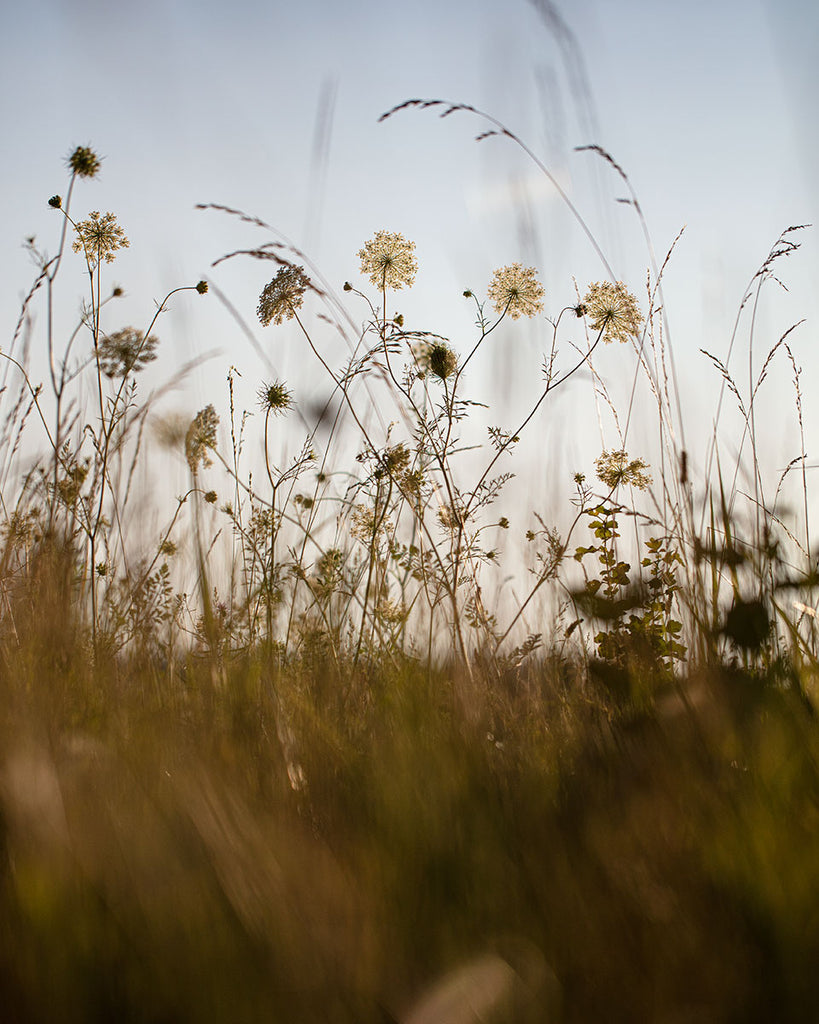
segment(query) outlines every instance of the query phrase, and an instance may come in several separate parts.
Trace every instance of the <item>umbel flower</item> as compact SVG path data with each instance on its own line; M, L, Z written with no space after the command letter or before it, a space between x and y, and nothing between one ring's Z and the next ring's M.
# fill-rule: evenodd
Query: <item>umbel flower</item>
M535 268L524 268L519 262L496 270L488 290L489 299L494 303L495 309L499 314L507 314L513 319L517 319L522 315L530 318L543 310L542 300L544 295L544 289L536 277Z
M612 490L620 485L631 485L640 490L645 490L652 484L652 476L645 471L650 468L645 461L640 458L629 461L627 451L621 450L604 451L595 463L598 478L608 487Z
M85 178L93 178L98 172L101 165L100 159L90 147L82 146L77 146L68 158L67 162L72 174Z
M103 336L98 345L98 356L100 368L108 378L124 378L129 374L139 372L146 365L156 359L156 352L159 342L155 336L145 337L144 332L132 327L127 327L110 335Z
M428 373L441 380L445 380L453 375L457 371L458 359L457 353L444 341L440 339L432 342L420 342L412 347L412 353L420 375L424 375Z
M288 263L280 268L277 274L264 288L259 300L257 313L263 326L268 326L271 322L275 325L279 325L286 319L292 319L303 304L303 296L310 284L303 267Z
M405 239L401 233L395 233L379 230L364 246L357 254L361 261L361 273L369 276L369 280L375 287L399 290L405 285L412 287L418 268L417 261L414 256L415 243Z
M216 448L216 434L219 422L219 418L212 404L208 404L204 409L200 410L191 422L185 435L185 452L187 461L192 473L196 475L200 462L206 467L211 466L211 460L208 453Z
M257 393L260 406L265 413L284 414L292 406L292 392L286 387L285 383L277 379L271 383L266 383L261 386Z
M117 223L115 215L109 211L102 216L98 211L92 211L87 219L74 225L77 235L72 244L73 251L84 254L91 270L102 260L108 263L114 262L115 252L121 248L129 247L129 241L121 227Z
M614 341L625 342L639 335L643 317L639 310L636 298L628 291L623 283L597 282L590 284L581 306L585 307L585 314L589 317L592 330L602 331L603 342L610 343Z

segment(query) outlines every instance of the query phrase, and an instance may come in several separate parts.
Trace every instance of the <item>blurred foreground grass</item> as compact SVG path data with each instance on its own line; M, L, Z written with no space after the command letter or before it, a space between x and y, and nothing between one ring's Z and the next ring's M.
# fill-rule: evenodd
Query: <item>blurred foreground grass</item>
M808 675L779 680L730 668L698 672L668 687L642 708L615 698L587 670L544 657L503 673L435 670L411 661L372 670L307 655L284 668L262 649L216 665L201 655L170 665L121 656L93 661L74 626L65 562L44 550L38 570L12 600L17 633L3 637L0 708L0 985L3 1022L281 1022L640 1021L802 1021L814 1019L819 1001L819 734Z

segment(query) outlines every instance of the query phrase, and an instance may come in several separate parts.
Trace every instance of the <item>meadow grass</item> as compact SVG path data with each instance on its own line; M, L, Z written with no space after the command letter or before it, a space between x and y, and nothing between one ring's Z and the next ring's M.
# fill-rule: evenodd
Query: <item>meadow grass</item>
M484 296L472 294L476 335L465 351L388 313L388 293L412 286L418 266L412 241L381 230L357 252L366 284L334 291L308 259L257 218L223 206L209 209L270 232L270 241L215 259L263 261L273 271L255 310L263 328L295 327L332 393L300 435L296 389L278 378L259 382L260 436L235 401L233 368L227 393L184 422L155 413L163 388L143 400L137 375L161 354L156 320L169 301L215 301L212 281L172 290L146 326L111 329L117 296L104 271L129 241L111 213L74 216L75 188L100 170L90 147L70 154L68 191L49 200L60 222L54 256L29 243L38 268L5 359L2 583L0 623L0 982L3 1021L310 1021L448 1024L471 1021L801 1021L814 1019L819 1001L819 793L814 572L804 447L772 488L758 455L755 401L773 360L786 358L794 373L797 425L803 431L800 370L786 330L754 371L752 319L746 387L730 367L742 320L724 357L707 353L745 424L734 466L727 466L717 431L702 468L688 456L663 310L662 281L669 260L650 264L644 298L615 278L591 283L549 315L535 269L517 263L497 269ZM603 404L611 400L595 359L604 344L624 345L654 403L658 463L627 452L630 410L597 460L595 480L576 474L568 529L532 511L532 529L516 539L502 505L518 445L556 391L582 368ZM535 317L546 341L540 394L515 422L475 437L466 371L500 323ZM133 525L140 464L162 443L187 465L188 482L153 539ZM64 331L54 312L62 265L71 258L85 265L89 286L76 327ZM384 116L419 108L480 119L480 139L500 136L550 172L509 129L471 107L413 100ZM780 260L797 250L797 228L786 230L752 279L741 307L755 309ZM523 561L516 603L489 601L492 568ZM786 522L777 505L787 475L801 475L804 522ZM44 314L45 383L36 381L30 346L38 303ZM584 346L567 346L567 324L583 330ZM629 188L628 177L607 153L592 146ZM739 506L741 474L751 479L747 504ZM297 439L282 463L282 435Z

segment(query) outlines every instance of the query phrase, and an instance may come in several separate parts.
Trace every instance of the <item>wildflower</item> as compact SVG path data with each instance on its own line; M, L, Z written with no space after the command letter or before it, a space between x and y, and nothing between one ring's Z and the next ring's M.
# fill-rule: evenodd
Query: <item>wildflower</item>
M358 503L352 510L351 534L357 539L363 542L371 543L377 533L388 535L393 529L393 525L390 519L383 515L380 509L376 517L376 510Z
M96 176L101 166L101 161L94 151L89 147L83 146L79 146L72 152L67 161L69 168L74 175L85 178L90 178Z
M286 319L291 319L295 316L296 310L303 305L303 296L310 284L303 267L288 263L281 267L277 274L265 287L260 297L257 312L263 326L268 326L271 322L275 325L279 325Z
M159 341L154 335L146 337L142 331L131 327L127 327L110 335L103 336L99 343L97 354L100 369L109 378L122 378L142 370L144 366L156 359L156 351Z
M393 233L381 230L357 253L361 261L361 273L367 275L374 286L381 288L389 287L398 290L406 284L409 288L413 284L418 265L413 253L416 244L405 239L401 233Z
M316 564L317 577L320 584L327 589L332 589L341 579L344 560L343 552L336 548L330 548L321 555Z
M115 214L108 212L101 216L98 211L92 211L88 219L75 224L77 237L72 244L73 252L84 253L90 268L94 268L102 259L111 264L115 258L114 253L121 248L125 248L130 244L121 227L117 224Z
M393 477L407 469L410 462L411 454L405 443L400 443L385 450L382 460L384 469Z
M257 392L259 403L265 413L283 414L292 406L292 394L283 382L277 379L271 383L263 384Z
M185 452L187 461L192 473L196 474L200 461L205 468L212 464L207 451L216 449L216 435L219 419L212 404L208 404L204 409L200 410L191 422L185 436Z
M195 287L197 291L200 295L205 295L208 291L208 283L204 280L200 280Z
M377 610L378 617L384 622L390 625L399 625L405 621L408 615L408 609L403 603L387 599L385 599L378 603Z
M596 282L590 284L582 305L590 319L592 330L601 331L604 342L609 343L613 341L626 342L631 338L638 336L643 319L634 296L628 291L623 283Z
M614 489L622 484L631 485L640 490L646 490L652 483L652 476L644 471L650 468L643 459L636 459L629 461L627 452L623 450L612 450L603 452L595 463L598 478L609 488Z
M458 360L457 354L444 340L437 340L433 342L422 342L412 347L412 352L417 368L422 375L429 373L443 381L456 373Z
M62 204L62 200L59 195L55 195L48 199L48 206L56 209L60 209Z
M218 499L217 491L210 490L204 493L203 498L205 502L211 504L215 504Z
M495 271L488 290L489 299L493 301L496 311L500 314L507 313L513 320L521 316L532 317L543 309L542 299L544 295L544 289L536 277L535 268L525 268L519 263L515 263L510 266L502 267Z

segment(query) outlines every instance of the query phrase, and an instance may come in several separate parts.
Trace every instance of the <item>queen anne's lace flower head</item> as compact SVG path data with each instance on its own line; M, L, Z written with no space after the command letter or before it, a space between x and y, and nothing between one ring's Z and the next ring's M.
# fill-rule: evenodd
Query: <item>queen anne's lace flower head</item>
M124 377L142 370L144 366L156 359L156 350L159 343L157 338L151 335L145 337L144 332L131 326L108 335L104 335L99 341L98 354L100 369L109 378Z
M612 490L620 485L631 485L640 490L645 490L652 484L652 476L645 471L649 469L648 464L642 459L629 460L627 452L623 450L603 451L595 463L598 478L608 487Z
M421 341L412 346L412 353L417 370L420 375L430 374L440 380L445 380L453 375L457 371L458 363L458 356L452 347L443 339L437 339L433 341Z
M602 332L603 341L609 343L613 341L626 342L639 335L643 319L638 307L636 298L628 291L623 283L597 282L590 284L582 305L593 330Z
M263 326L268 326L271 322L275 325L279 325L286 319L292 319L303 304L303 296L310 284L303 267L288 263L280 268L277 274L265 287L260 297L257 312Z
M111 264L115 258L115 254L119 249L129 247L129 241L121 227L117 223L115 215L109 211L102 216L98 211L92 211L86 220L78 222L75 226L77 235L72 244L73 251L84 254L89 265L93 269L101 260Z
M495 271L488 290L489 299L494 303L495 310L500 314L507 314L513 319L517 319L521 316L532 317L543 310L544 289L536 277L535 268L524 268L519 262L500 268Z
M364 246L357 254L361 261L361 273L369 276L370 282L376 287L400 290L405 284L411 288L418 269L417 261L414 256L415 243L405 239L402 234L380 230Z
M219 418L212 404L208 404L204 409L200 410L191 422L185 435L185 452L187 461L192 473L197 473L200 462L206 467L212 463L208 453L216 447Z

